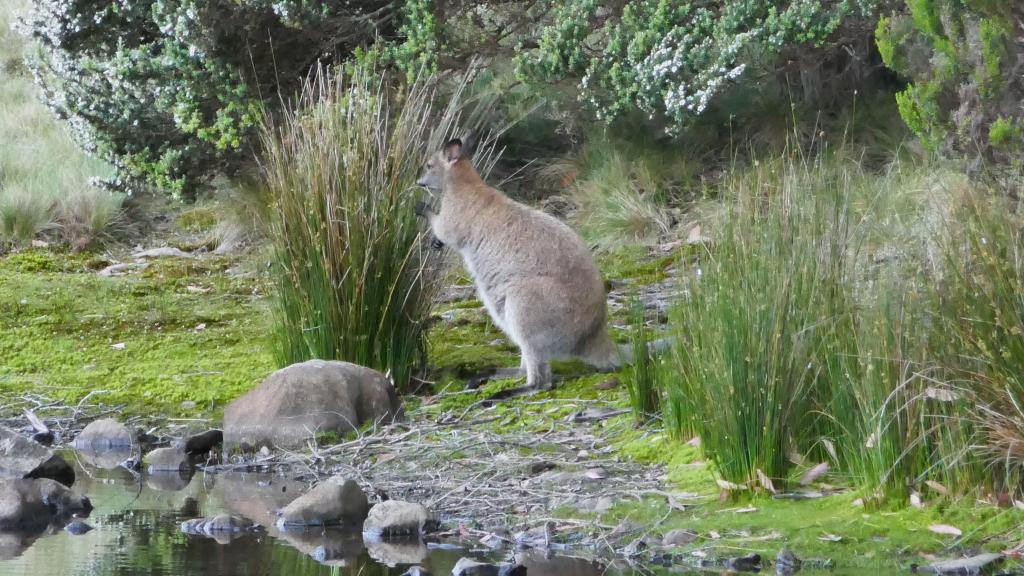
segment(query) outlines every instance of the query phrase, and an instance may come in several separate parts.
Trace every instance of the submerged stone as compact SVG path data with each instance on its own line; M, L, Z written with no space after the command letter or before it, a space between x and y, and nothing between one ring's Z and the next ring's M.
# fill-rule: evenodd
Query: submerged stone
M317 525L357 525L367 518L369 507L365 493L354 480L335 477L320 483L307 493L297 498L282 510L277 521L278 528L282 528Z
M387 500L376 505L370 510L363 527L363 534L371 539L378 538L417 536L435 530L437 526L436 518L423 506L419 504L393 500Z

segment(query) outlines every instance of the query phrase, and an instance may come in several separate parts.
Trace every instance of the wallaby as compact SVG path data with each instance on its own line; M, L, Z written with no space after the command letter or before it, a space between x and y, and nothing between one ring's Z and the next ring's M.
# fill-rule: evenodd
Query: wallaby
M554 217L514 201L485 183L470 162L470 146L459 139L453 139L427 161L425 171L417 183L440 197L440 209L436 213L422 202L417 204L417 213L428 220L438 247L442 243L459 252L476 285L479 296L494 322L521 350L521 368L499 372L503 376L526 373L528 389L541 390L553 387L550 360L578 358L599 369L613 369L631 360L628 347L615 345L609 337L606 324L607 308L604 283L590 252L575 232Z

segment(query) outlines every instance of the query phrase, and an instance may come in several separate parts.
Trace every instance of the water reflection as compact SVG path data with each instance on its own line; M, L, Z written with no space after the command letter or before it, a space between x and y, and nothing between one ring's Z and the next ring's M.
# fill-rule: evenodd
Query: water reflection
M359 532L331 529L280 531L275 527L276 511L307 490L307 485L282 476L246 474L168 474L137 476L118 468L106 469L93 467L76 460L76 491L89 496L94 507L88 521L95 529L77 537L62 530L62 526L51 526L32 533L0 532L0 576L83 575L95 576L180 575L192 574L213 576L350 574L364 576L399 575L413 564L420 564L436 576L448 575L458 558L471 553L458 550L430 550L420 541L394 541L365 545ZM217 539L183 534L178 527L181 521L199 516L209 517L225 512L250 519L263 527L259 532L237 533ZM595 576L604 572L598 564L568 559L557 565L542 556L522 557L533 575Z

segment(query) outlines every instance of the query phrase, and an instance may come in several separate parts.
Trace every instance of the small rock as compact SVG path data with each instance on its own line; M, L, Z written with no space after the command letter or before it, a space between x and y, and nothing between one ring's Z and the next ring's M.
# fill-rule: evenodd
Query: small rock
M400 576L432 576L430 572L425 569L421 566L416 565L411 567Z
M144 463L148 472L152 473L169 472L180 472L191 467L186 454L183 449L171 447L165 447L156 449L146 455L144 459Z
M179 406L182 410L194 410L197 406L197 402L190 400L185 400L180 403Z
M188 534L194 534L209 535L216 532L240 532L253 529L253 523L243 518L232 516L228 514L220 514L211 518L199 518L188 520L182 523L180 527L181 531Z
M73 535L81 535L93 530L92 526L80 520L74 520L64 527L64 530Z
M193 457L205 455L223 442L223 432L218 429L211 429L199 434L192 436L185 440L184 445L184 450L186 454Z
M42 445L47 447L51 446L55 438L55 437L52 431L46 430L48 431L36 432L31 436L31 440Z
M988 572L1004 559L1001 553L985 553L970 557L941 561L925 566L911 565L912 571L917 572L953 576L974 576Z
M277 524L280 529L298 526L352 524L358 524L367 518L369 505L365 494L355 481L338 477L320 483L307 493L293 501L281 511Z
M0 478L49 478L69 486L75 481L75 474L73 468L59 455L55 454L46 447L21 436L12 430L0 426Z
M788 576L800 570L803 562L798 558L787 548L782 548L777 555L775 566L777 576Z
M531 463L528 468L528 472L530 475L534 475L538 474L557 468L557 465L551 462L547 461L540 461Z
M761 557L757 553L739 557L728 558L725 563L726 568L736 571L747 572L756 572L761 570Z
M420 535L437 529L437 520L426 508L419 504L393 500L389 500L380 503L371 508L363 526L363 535L372 538L384 538L398 536L411 536Z
M113 419L105 418L90 423L74 440L73 445L76 449L88 449L99 450L119 448L129 448L135 445L133 434L127 427Z
M168 258L192 258L192 255L174 247L165 246L136 252L132 254L132 258L141 259Z
M473 559L461 557L452 570L453 576L525 576L527 572L526 567L520 564L503 563L497 564L484 563Z
M698 534L695 531L687 529L674 529L664 535L662 541L662 545L667 547L678 546L684 546L693 542L698 538Z

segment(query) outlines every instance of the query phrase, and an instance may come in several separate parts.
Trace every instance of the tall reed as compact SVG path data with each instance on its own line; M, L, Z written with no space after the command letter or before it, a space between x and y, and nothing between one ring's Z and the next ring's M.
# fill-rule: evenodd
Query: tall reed
M341 359L390 372L399 390L409 391L413 375L425 358L425 323L440 275L439 257L426 246L413 209L421 194L414 185L428 153L440 149L445 138L453 135L458 124L466 78L457 83L448 106L437 109L434 105L436 83L425 77L406 87L394 86L371 58L337 71L322 69L307 82L297 109L268 124L263 132L264 166L273 215L270 225L277 293L274 303L276 358L283 365L312 358Z

